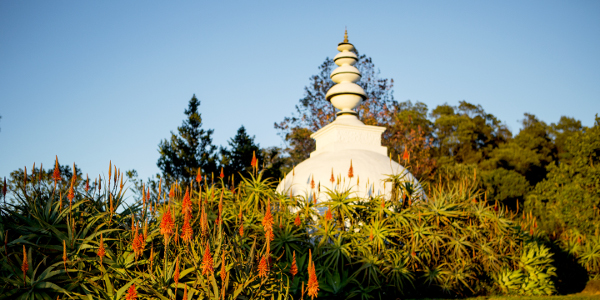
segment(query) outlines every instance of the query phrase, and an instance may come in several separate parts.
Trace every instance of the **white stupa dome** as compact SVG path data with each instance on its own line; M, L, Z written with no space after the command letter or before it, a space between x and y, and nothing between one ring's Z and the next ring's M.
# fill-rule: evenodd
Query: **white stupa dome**
M387 156L387 148L381 145L381 135L385 131L385 127L366 125L359 120L356 113L353 109L367 97L364 91L356 82L360 79L360 72L352 66L358 61L356 55L350 51L354 50L354 46L348 42L346 33L344 41L337 46L341 54L336 55L335 62L339 67L332 71L332 78L336 84L327 92L327 98L339 111L336 120L311 135L316 142L316 150L310 154L310 158L295 166L293 170L287 174L277 187L277 192L306 197L312 201L315 196L319 202L327 200L326 190L343 190L350 189L356 197L364 198L382 196L389 199L392 187L390 182L384 182L392 175L400 175L403 181L411 183L416 191L412 196L418 198L424 198L425 196L419 183L410 172ZM349 76L339 76L345 73Z

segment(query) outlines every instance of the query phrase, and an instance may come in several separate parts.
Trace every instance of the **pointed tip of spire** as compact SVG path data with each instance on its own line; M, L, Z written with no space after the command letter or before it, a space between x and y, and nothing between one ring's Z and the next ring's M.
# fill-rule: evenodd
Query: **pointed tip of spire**
M347 27L345 27L345 30L344 39L343 43L347 43L349 42L348 40Z

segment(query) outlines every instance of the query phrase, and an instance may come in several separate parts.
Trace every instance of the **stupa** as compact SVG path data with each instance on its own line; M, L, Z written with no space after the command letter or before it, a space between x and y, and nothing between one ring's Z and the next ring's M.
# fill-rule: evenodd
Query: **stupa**
M361 77L361 73L354 65L358 60L357 55L353 52L355 48L349 41L346 30L343 42L338 44L337 50L341 52L334 57L334 63L339 66L329 76L336 84L330 88L326 95L326 99L338 110L335 121L325 126L310 136L316 141L316 150L311 153L309 158L296 166L284 178L277 187L277 192L299 196L303 196L312 201L316 197L317 202L328 200L325 190L345 190L350 189L355 196L365 199L371 197L381 196L390 199L392 184L384 181L391 175L400 175L403 181L411 183L416 191L412 196L416 198L421 198L425 196L419 183L408 170L387 156L387 148L381 145L381 135L387 129L383 127L366 125L357 118L358 114L353 110L367 98L366 93L357 83Z

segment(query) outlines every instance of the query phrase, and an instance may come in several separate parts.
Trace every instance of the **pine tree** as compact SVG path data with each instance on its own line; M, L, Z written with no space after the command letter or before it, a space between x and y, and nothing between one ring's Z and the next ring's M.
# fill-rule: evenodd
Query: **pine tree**
M228 141L229 149L221 147L220 151L221 153L221 162L227 175L233 175L237 177L240 173L244 176L247 176L246 172L251 172L251 161L254 154L258 160L260 166L263 162L263 156L259 145L254 143L254 136L250 137L247 132L243 124L238 130L236 135Z
M212 144L213 129L206 130L202 129L202 120L198 109L200 102L194 94L189 102L188 107L184 112L187 117L177 129L177 134L171 132L171 136L170 141L166 139L160 142L159 147L160 156L158 160L157 165L161 170L166 183L169 184L175 181L188 182L195 178L199 167L204 174L209 174L217 171L217 167L216 146Z

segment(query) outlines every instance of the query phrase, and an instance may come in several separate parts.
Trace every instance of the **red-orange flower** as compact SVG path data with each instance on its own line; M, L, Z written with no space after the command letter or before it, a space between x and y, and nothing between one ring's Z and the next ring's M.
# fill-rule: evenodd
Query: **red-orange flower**
M253 151L253 156L251 162L251 166L254 168L256 168L258 164L257 157L256 159L255 151Z
M298 272L298 268L297 268L295 252L294 250L293 254L293 258L290 270L291 275L292 273L292 279Z
M221 167L221 171L219 177L222 179L225 177L223 167Z
M70 202L70 205L72 205L72 203L74 196L74 180L71 180L71 183L70 188L68 194L68 196L67 196Z
M244 234L243 223L241 223L239 231L240 236L243 237Z
M372 241L374 237L372 228L370 231L369 240Z
M67 241L63 240L63 262L65 269L66 272L66 265L67 257L66 246L66 242Z
M264 256L262 256L258 267L259 275L259 277L263 278L267 277L268 268L267 263L266 257Z
M86 193L89 192L90 187L89 182L89 178L87 174L86 175L86 182L85 189Z
M224 281L226 276L226 272L225 257L225 251L222 251L221 263L220 278Z
M351 161L350 168L349 167L348 176L349 178L353 178L354 176L352 163L352 159Z
M97 254L100 258L100 262L102 265L103 258L105 255L105 250L103 242L103 237L101 234L100 244L98 249Z
M137 298L137 294L135 286L135 284L132 284L128 290L127 292L126 299L127 300L136 300Z
M202 261L202 275L205 275L214 271L213 266L213 260L210 251L209 243L207 241L205 250Z
M186 300L188 299L187 284L186 284L184 288L184 290L183 299Z
M160 227L161 227L161 232L164 236L165 240L168 240L169 236L174 233L173 232L174 228L174 223L171 215L170 208L171 207L167 207L164 214L163 214Z
M266 210L262 223L265 233L266 239L269 241L274 239L273 229L273 225L274 221L271 212L270 204L270 200L269 199L266 208Z
M269 230L267 229L272 229L273 223L273 218L271 213L270 200L268 200L266 207L266 211L262 221L262 225L263 225L265 231Z
M198 168L196 179L197 182L200 183L202 179L201 170L201 168Z
M308 291L307 295L311 297L311 299L312 299L318 295L319 286L315 268L314 263L312 260L311 252L309 249L309 258L308 267L309 277L307 287L307 291Z
M179 281L180 274L179 261L179 257L177 257L176 263L176 267L174 272L173 279L175 283L176 287Z
M312 176L311 179L310 186L311 184L311 189L314 189L315 187L314 176Z
M140 255L141 255L144 249L144 245L145 243L144 239L143 234L140 234L135 237L132 245L132 249L133 249L136 256L136 258Z
M172 199L175 195L175 189L174 185L172 185L170 190L169 193L169 199Z
M204 204L202 206L201 216L200 218L201 232L202 236L206 236L208 232L208 219Z
M189 223L189 219L187 216L184 220L184 224L182 228L182 232L181 237L186 243L190 241L193 235L193 230Z
M327 209L325 216L326 221L328 221L332 220L332 213L330 207L328 207L328 211Z
M186 192L183 199L182 204L182 214L186 217L188 217L190 214L191 216L192 208L192 201L191 203L189 188L186 188Z
M57 182L61 180L60 167L59 169L58 159L56 155L55 166L55 167L52 178L53 178L55 182L55 187Z
M406 146L405 147L402 158L405 161L410 162L410 155Z
M335 182L335 177L334 176L333 169L332 167L331 178L330 176L330 181L333 185L333 182Z
M297 214L297 215L295 219L294 223L296 226L300 226L301 225L301 221L300 216L298 211Z
M28 270L29 269L27 255L25 245L23 245L23 259L21 269L23 272L23 279L25 283L26 273Z

